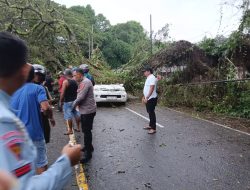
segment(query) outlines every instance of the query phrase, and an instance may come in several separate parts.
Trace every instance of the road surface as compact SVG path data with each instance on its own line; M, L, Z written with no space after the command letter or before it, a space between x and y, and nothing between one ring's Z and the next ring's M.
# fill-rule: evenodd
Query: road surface
M94 190L142 190L146 189L161 190L224 190L250 190L250 135L235 131L170 110L166 108L157 108L156 112L158 125L157 134L151 135L141 128L148 124L145 108L140 103L134 103L126 106L104 106L98 107L98 111L94 122L93 137L93 142L95 149L92 160L88 164L84 166L89 189ZM68 141L68 137L63 135L65 131L62 114L56 113L57 126L52 131L52 138L51 142L48 146L48 153L51 164L60 153L61 149ZM73 173L71 183L64 189L79 189ZM83 144L83 135L80 133L75 133L78 142Z

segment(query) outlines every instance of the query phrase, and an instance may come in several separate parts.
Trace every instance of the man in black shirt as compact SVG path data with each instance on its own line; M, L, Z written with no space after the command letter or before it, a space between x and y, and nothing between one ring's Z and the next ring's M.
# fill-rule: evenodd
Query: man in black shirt
M75 100L77 97L77 92L78 86L76 81L72 79L73 77L72 71L70 69L66 69L64 73L66 78L67 79L63 81L62 90L60 97L60 103L63 104L64 118L66 121L67 126L68 130L66 134L65 132L65 135L68 135L73 133L73 118L75 118L77 126L77 129L74 129L78 132L80 132L80 115L78 111L74 109L73 108L73 104Z

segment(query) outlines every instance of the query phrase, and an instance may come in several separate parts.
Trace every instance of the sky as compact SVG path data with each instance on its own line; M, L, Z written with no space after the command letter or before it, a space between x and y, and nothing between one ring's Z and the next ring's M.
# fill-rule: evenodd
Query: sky
M150 13L152 16L152 26L153 32L156 32L167 24L170 25L169 37L173 40L187 40L191 42L198 42L205 36L213 38L217 35L221 35L228 36L232 31L237 29L241 15L241 12L233 6L224 3L226 0L53 0L60 4L65 5L68 7L78 5L86 6L88 3L95 11L96 15L101 13L109 20L112 25L119 23L124 23L131 20L139 22L148 33L150 30ZM233 0L227 0L229 1L233 2Z

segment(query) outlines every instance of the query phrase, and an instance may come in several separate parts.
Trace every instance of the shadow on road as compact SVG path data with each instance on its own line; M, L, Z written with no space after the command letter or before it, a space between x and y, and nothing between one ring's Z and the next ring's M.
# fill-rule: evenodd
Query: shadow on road
M106 107L104 108L113 107L111 108L119 107L123 107L127 104L126 103L116 102L117 103L109 102L99 102L98 104L97 102L97 107Z

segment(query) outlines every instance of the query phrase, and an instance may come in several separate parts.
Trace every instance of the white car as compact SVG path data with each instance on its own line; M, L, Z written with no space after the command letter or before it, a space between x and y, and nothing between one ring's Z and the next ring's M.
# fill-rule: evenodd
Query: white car
M127 99L127 94L125 90L125 89L121 83L121 85L117 84L112 84L108 85L95 85L94 88L94 92L95 100L97 103L100 102L119 102L126 103Z

